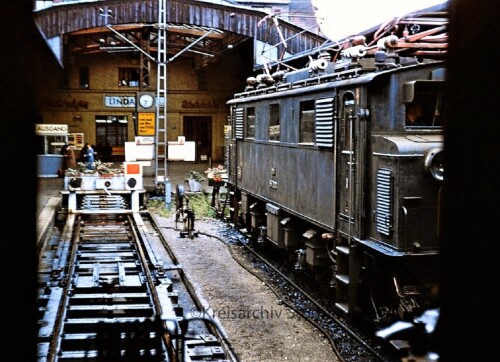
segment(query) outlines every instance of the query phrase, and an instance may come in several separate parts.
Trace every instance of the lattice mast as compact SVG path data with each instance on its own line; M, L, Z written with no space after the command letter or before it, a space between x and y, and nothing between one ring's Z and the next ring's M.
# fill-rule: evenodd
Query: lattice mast
M168 178L167 169L167 80L167 0L159 0L158 19L158 41L157 64L157 81L156 116L156 132L155 155L155 187L157 190L161 189L165 190L166 202L170 201L166 199L171 195L167 187Z

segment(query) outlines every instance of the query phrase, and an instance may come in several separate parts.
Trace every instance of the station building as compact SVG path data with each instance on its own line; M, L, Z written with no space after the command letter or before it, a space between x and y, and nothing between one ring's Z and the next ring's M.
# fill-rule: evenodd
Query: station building
M272 61L311 50L326 40L316 28L316 32L305 29L316 22L310 1L167 1L167 93L167 99L157 99L158 79L158 1L125 0L121 1L36 1L34 15L35 22L50 50L45 58L38 61L36 106L38 114L37 124L67 125L68 137L38 138L37 152L57 155L63 144L68 143L78 151L87 143L95 146L98 158L104 161L120 162L125 160L125 143L154 137L156 103L160 103L167 108L167 135L169 143L195 141L194 162L221 162L224 157L224 133L229 113L226 103L234 94L243 90L248 76ZM139 100L144 93L153 96L153 104L140 104ZM276 23L275 15L280 17Z
M147 87L140 87L138 67L140 62L138 54L124 54L103 53L70 58L64 69L48 68L42 75L44 79L38 92L37 103L41 123L58 124L67 124L71 142L79 150L86 142L97 146L98 151L106 145L112 146L112 161L124 161L124 142L133 141L135 136L139 135L138 124L138 93L150 93L155 95L156 83L156 68L152 67ZM197 161L206 161L208 157L217 160L223 160L224 130L228 115L228 108L225 103L234 93L244 88L246 76L252 72L251 42L238 54L219 59L203 68L196 69L191 59L180 59L169 64L168 69L168 134L171 141L183 135L188 140L198 140ZM154 113L154 104L143 110ZM245 61L243 53L249 54L249 61ZM150 135L146 129L144 136Z

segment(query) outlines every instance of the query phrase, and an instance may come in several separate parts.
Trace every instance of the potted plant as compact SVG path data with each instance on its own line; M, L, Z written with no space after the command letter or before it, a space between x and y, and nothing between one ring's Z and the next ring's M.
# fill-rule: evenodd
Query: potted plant
M191 192L197 192L201 190L201 183L205 181L205 177L199 172L194 170L190 170L185 174L185 178L189 185L189 188Z
M227 172L222 165L219 164L217 167L212 168L208 168L205 172L209 181L209 185L214 186L222 185L224 181L222 180L227 177Z

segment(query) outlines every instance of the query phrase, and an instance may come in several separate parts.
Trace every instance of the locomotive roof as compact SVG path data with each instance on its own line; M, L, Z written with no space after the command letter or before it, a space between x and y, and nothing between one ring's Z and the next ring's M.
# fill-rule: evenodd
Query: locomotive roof
M420 27L420 29L411 29L421 34L425 30L448 23L448 10L449 4L446 2L409 13L401 17L397 17L375 26L366 29L358 34L355 34L349 37L335 40L329 40L320 46L316 48L293 55L280 62L273 62L268 64L269 67L280 67L281 64L286 68L288 63L293 67L297 68L295 65L301 64L312 55L320 53L322 50L329 49L335 50L336 47L347 47L352 40L359 36L365 37L372 44L382 37L381 31L393 33L401 35L404 29L403 25ZM425 46L423 42L417 42L413 41L416 51L418 44ZM447 36L446 29L439 33ZM260 66L257 70L265 69L265 66ZM442 56L443 54L436 53L434 56ZM428 38L425 40L435 41Z
M447 27L448 23L448 15L447 8L444 4L393 19L363 33L338 42L330 42L302 57L291 61L278 63L265 67L263 74L247 78L248 85L244 92L236 94L234 100L230 100L228 104L241 102L245 98L252 97L252 101L261 96L270 97L272 94L287 90L287 95L293 89L314 85L315 90L323 86L321 83L335 81L340 85L348 84L365 83L382 74L403 68L444 61L447 53L448 41ZM297 89L296 93L305 91Z
M308 92L313 93L333 88L331 82L335 82L335 87L341 87L351 85L356 85L370 83L376 78L412 67L419 67L443 63L443 60L431 60L426 62L414 63L398 67L392 67L377 71L371 70L367 72L362 69L353 69L338 73L329 73L313 78L300 79L290 83L284 82L279 82L268 87L263 87L256 89L246 90L240 93L236 93L233 98L225 103L229 105L256 101L265 99L267 100L287 96L292 96Z

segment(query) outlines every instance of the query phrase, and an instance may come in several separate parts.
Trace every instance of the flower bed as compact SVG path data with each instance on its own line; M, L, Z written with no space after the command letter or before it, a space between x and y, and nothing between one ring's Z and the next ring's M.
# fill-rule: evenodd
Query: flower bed
M65 176L72 177L92 176L107 177L111 177L117 175L124 175L124 167L122 163L119 168L113 168L113 163L104 163L100 161L96 161L91 164L93 165L92 169L87 169L87 163L79 162L77 169L68 168L65 172Z
M68 191L70 180L76 178L81 179L81 183L78 188L81 190L93 190L100 189L104 187L115 190L121 190L125 189L125 177L123 164L118 168L113 168L113 163L104 163L97 161L93 163L93 169L88 169L86 163L79 162L77 169L72 169L70 168L65 171L64 184L64 189Z

